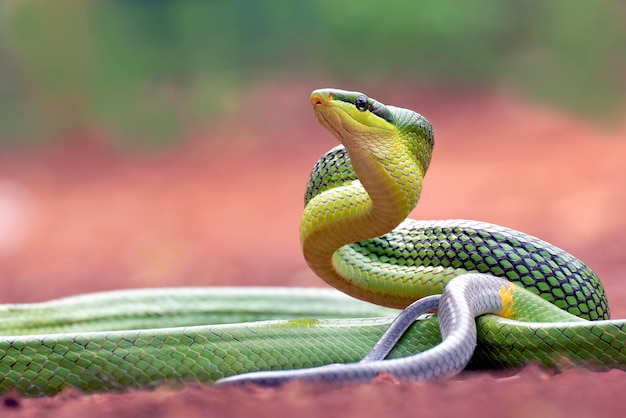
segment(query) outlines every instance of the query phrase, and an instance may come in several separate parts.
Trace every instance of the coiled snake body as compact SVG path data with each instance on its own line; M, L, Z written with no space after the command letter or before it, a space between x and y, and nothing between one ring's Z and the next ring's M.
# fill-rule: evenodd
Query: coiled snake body
M439 319L430 316L415 322L396 344L387 358L396 359L421 353L408 359L378 361L387 354L357 365L316 367L333 363L358 363L387 329L397 311L357 301L332 290L292 289L161 289L93 294L34 305L6 305L0 308L6 337L0 337L0 391L15 390L31 395L54 394L71 385L86 391L102 391L194 381L207 382L247 372L310 368L305 371L260 373L225 379L224 383L254 382L272 384L295 378L332 382L367 381L383 370L401 380L441 378L461 370L474 353L469 367L518 367L532 361L551 368L577 364L596 369L626 366L626 322L608 320L608 308L602 287L594 273L576 258L536 238L503 227L472 221L414 221L404 220L417 203L434 144L431 126L419 113L386 105L358 93L326 88L312 92L311 101L318 121L342 143L318 160L307 185L300 234L305 259L314 272L334 287L354 297L392 308L403 308L418 299L446 291L439 305ZM466 339L465 332L474 325L473 315L497 313L478 317L477 336ZM445 344L429 351L441 342L440 325Z

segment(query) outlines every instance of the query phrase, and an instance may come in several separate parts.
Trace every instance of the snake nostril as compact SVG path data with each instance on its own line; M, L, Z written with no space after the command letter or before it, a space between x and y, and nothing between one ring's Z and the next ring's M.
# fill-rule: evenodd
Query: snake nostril
M314 97L313 99L312 97L311 104L314 105L318 105L322 104L322 100L318 97Z

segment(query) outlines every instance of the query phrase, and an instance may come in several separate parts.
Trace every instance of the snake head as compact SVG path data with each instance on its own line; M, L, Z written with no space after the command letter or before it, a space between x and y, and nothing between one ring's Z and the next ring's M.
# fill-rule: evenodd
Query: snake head
M388 138L390 133L395 132L395 122L394 117L385 105L360 93L336 89L322 89L311 92L311 103L314 109L315 115L320 124L330 131L344 146L349 147L357 143L362 145L364 140L376 142L377 138Z
M395 155L411 154L416 159L424 172L428 168L434 145L434 139L430 123L421 115L410 110L389 106L368 97L362 93L330 88L326 88L313 91L310 98L318 122L333 134L346 148L350 154L357 153L368 153L380 160Z

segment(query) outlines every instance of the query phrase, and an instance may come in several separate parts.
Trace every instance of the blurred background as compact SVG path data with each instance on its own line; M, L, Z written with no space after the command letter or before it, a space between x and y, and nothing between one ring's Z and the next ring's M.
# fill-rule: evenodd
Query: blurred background
M314 161L335 142L314 120L308 99L311 89L330 86L362 91L380 101L417 110L433 122L437 145L423 196L414 217L479 219L521 229L571 251L596 269L606 284L615 313L626 314L626 290L619 290L624 267L626 121L626 6L619 0L520 1L504 0L397 1L385 4L374 1L151 1L0 0L0 302L27 302L89 291L120 288L192 285L271 285L320 286L324 284L309 272L299 252L298 227L304 185Z

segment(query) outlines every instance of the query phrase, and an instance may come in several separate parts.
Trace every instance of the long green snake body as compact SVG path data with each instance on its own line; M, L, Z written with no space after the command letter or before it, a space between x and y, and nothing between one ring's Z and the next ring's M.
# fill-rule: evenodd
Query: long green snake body
M477 318L477 346L469 366L475 368L518 367L532 361L551 368L577 364L596 369L626 368L626 321L608 321L608 308L602 287L594 272L572 256L536 238L503 227L472 221L409 221L404 219L417 203L434 144L431 126L422 116L408 110L385 105L359 93L328 89L314 91L310 97L318 121L342 143L319 159L308 182L300 232L305 259L314 272L330 284L349 295L392 308L403 308L417 299L442 292L453 277L471 277L470 304L481 305L483 291L493 299L485 312L499 313ZM353 363L362 360L390 324L397 311L360 302L331 290L277 289L228 289L127 291L88 295L30 306L8 305L2 307L5 337L0 337L0 391L15 390L33 396L54 394L71 386L90 392L191 382L209 382L246 372L309 368L336 363ZM427 352L442 341L436 316L416 321L395 345L388 358L399 358ZM401 379L436 377L430 368L448 360L440 354L418 367L422 372L404 374L403 363L390 361L390 370L375 366L356 380L368 380L378 371L387 371ZM339 365L305 372L314 378L331 382ZM453 317L464 317L454 307L447 309Z

